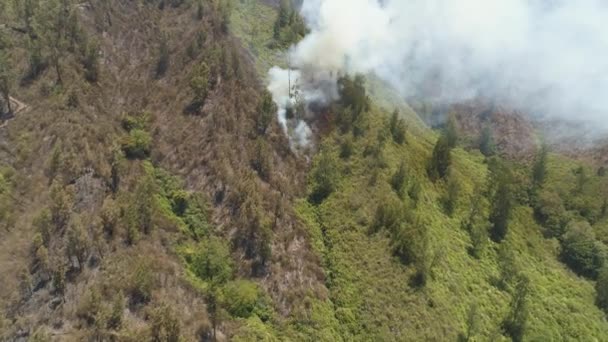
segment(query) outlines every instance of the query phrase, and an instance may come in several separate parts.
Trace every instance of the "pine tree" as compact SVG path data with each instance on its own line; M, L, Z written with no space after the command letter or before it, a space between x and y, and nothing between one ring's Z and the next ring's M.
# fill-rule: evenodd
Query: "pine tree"
M6 52L0 50L0 93L7 108L7 114L11 115L13 110L11 106L10 97L12 89L12 84L14 76L12 70L11 66L9 65L9 61ZM0 107L0 114L2 114L2 107Z
M543 145L540 149L537 155L533 168L532 178L533 180L533 187L537 188L542 186L545 180L547 171L547 165L546 167L547 161L548 149L546 145Z
M398 195L399 197L403 197L404 193L404 189L407 183L407 169L405 163L402 161L399 166L399 167L391 179L391 185L393 189Z
M484 156L489 157L495 154L495 144L493 138L492 131L489 125L486 125L482 131L479 142L479 148L481 152Z
M598 306L608 314L608 265L604 265L600 271L595 285L596 291L596 301Z
M405 142L406 138L406 132L407 128L403 119L399 117L399 113L396 109L392 115L389 126L392 137L394 142L401 145Z
M449 115L446 125L444 134L445 134L449 148L455 148L458 142L458 132L456 120L454 116L455 115Z
M451 162L451 150L449 146L447 137L445 135L441 135L436 144L433 150L431 159L427 168L427 172L431 180L435 181L444 178L448 174L448 170L450 166Z
M490 217L490 221L492 224L491 237L495 242L499 242L503 240L507 234L512 206L511 190L510 188L509 181L506 175L501 174L496 181L498 182L495 194L494 195L492 203L492 207Z
M514 342L518 342L523 341L527 323L528 315L528 298L530 286L530 280L525 276L519 275L517 283L510 305L510 311L507 317L503 322L503 328L507 334L511 337Z

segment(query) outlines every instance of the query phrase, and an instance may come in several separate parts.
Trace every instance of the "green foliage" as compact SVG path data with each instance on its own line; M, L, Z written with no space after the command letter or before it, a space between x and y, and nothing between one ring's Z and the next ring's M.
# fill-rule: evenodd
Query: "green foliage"
M586 172L585 167L581 166L574 170L574 174L576 175L576 187L574 191L576 193L582 193L586 184L587 184L589 179Z
M605 255L605 251L601 243L597 242L591 227L587 222L574 222L570 224L561 239L562 250L561 255L562 260L576 272L582 275L593 278L597 277L598 272L604 263Z
M232 278L233 271L233 267L228 247L223 240L215 237L210 237L199 244L195 253L191 256L190 267L194 274L201 279L214 284L223 284Z
M595 287L596 291L596 302L598 306L608 314L608 265L604 265L599 272Z
M56 229L59 230L65 227L69 221L71 208L72 204L72 197L70 193L63 187L61 180L55 179L51 186L49 195L50 199L50 207L51 217Z
M399 116L398 110L395 110L392 115L390 121L389 126L392 137L394 142L401 145L401 144L405 143L406 139L406 135L407 127L404 119Z
M480 136L479 141L479 148L481 152L484 156L489 157L493 156L496 152L496 147L494 142L492 130L490 126L486 125L483 129Z
M254 312L259 299L259 293L260 291L255 283L245 280L235 280L237 281L228 282L223 289L223 294L224 306L229 313L235 317L246 318L250 317Z
M121 327L123 320L123 314L125 307L125 299L123 295L119 292L120 293L116 294L112 303L110 314L107 321L107 327L111 329L118 329Z
M149 112L144 111L136 114L127 114L122 117L121 122L121 126L128 132L135 130L147 130L151 115Z
M111 197L107 197L104 201L100 214L101 222L104 233L111 238L115 233L120 217L120 209L116 203Z
M149 134L145 131L138 129L134 129L130 131L128 136L124 137L121 143L122 149L127 157L131 159L143 159L148 157L150 153L151 149L152 139Z
M489 219L492 225L490 235L493 241L500 242L504 239L508 231L513 203L511 187L510 182L511 178L509 177L508 170L498 170L493 178L494 186L496 189L492 200L491 211Z
M79 217L75 216L70 223L67 233L66 251L68 258L75 258L78 262L80 270L83 268L83 264L86 260L90 246L89 245L89 241L88 234L83 225Z
M256 121L257 130L259 134L265 134L268 128L277 112L277 108L273 101L271 94L266 90L263 94L259 105L257 110L258 114L257 123Z
M352 112L352 122L355 122L362 113L368 111L370 106L368 97L366 93L365 84L365 79L363 75L358 74L353 78L348 75L343 76L338 79L338 87L340 98L340 104L345 108L351 108Z
M434 181L444 178L448 173L449 168L451 164L451 147L450 149L447 136L441 135L438 140L433 150L432 155L427 168L427 172L430 178Z
M312 174L312 179L314 184L312 192L309 197L310 201L314 203L320 203L336 190L339 178L339 172L336 158L334 156L330 151L322 151L321 156L318 161L318 164Z
M536 202L534 208L534 212L537 219L543 226L545 229L545 235L548 237L560 237L564 232L569 219L561 197L556 193L550 190L542 190L537 194Z
M208 95L210 80L210 70L206 62L202 62L194 68L190 80L190 86L194 94L193 104L198 110L202 107Z
M510 311L503 323L503 328L507 334L511 337L514 342L519 342L524 340L524 335L526 330L529 312L528 307L528 300L530 288L530 280L525 276L518 276L517 283L510 305Z
M13 72L12 73L13 68L9 64L7 53L0 49L0 94L4 103L7 107L7 113L12 113L12 110L10 102L10 96L12 92L12 85L14 77ZM0 114L2 114L2 107L0 107Z
M511 248L508 244L501 244L498 251L498 263L500 274L497 286L503 290L508 290L513 284L516 280L519 273L519 269L517 265L515 260L515 256Z
M176 313L175 310L166 304L160 304L152 309L149 315L150 321L150 341L157 342L177 342L181 341L181 325Z
M449 172L449 174L446 185L447 189L446 188L446 193L442 200L444 209L448 216L452 216L457 207L460 191L460 183L458 179L453 172Z
M154 278L154 274L152 273L150 261L140 260L135 263L132 273L130 275L128 290L130 297L130 303L134 305L139 304L144 304L149 302L151 298L153 289L155 285Z
M340 158L344 159L348 159L352 156L354 152L354 148L353 139L351 135L346 135L343 139L341 144L340 147Z
M397 232L403 222L404 215L403 214L404 209L401 202L388 195L384 200L379 203L376 209L374 220L371 231L373 232L377 232L382 229L385 229L390 232Z
M82 64L84 68L85 72L85 79L89 82L94 83L98 81L99 75L99 49L97 43L93 41L89 41L86 46L84 56L82 60Z
M406 163L402 161L399 166L397 170L393 175L390 182L392 188L397 194L401 199L405 193L405 188L407 184L407 169L405 164Z
M457 126L456 119L453 115L449 115L446 124L445 128L443 133L446 137L449 148L453 148L457 146L459 137L458 136L458 130Z
M542 186L545 180L547 171L547 163L548 147L545 145L543 145L537 154L536 159L533 166L532 179L534 187L538 188Z
M281 0L278 15L274 24L273 35L275 42L279 47L286 47L297 42L308 33L303 19L293 8L291 0Z
M251 163L254 170L256 170L261 179L269 182L272 172L272 167L271 150L269 144L264 139L258 138L255 144L255 151L254 158Z
M13 197L13 183L11 175L7 172L1 172L4 170L0 170L0 227L8 231L14 223L16 218L14 214L14 207L15 201Z

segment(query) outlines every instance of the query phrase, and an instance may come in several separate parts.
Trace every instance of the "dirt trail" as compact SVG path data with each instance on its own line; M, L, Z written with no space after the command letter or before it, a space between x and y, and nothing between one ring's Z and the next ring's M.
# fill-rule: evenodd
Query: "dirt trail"
M0 128L2 128L6 126L8 122L12 119L19 113L24 110L28 108L28 105L18 100L11 96L10 99L13 110L13 112L11 116L6 119L0 124Z

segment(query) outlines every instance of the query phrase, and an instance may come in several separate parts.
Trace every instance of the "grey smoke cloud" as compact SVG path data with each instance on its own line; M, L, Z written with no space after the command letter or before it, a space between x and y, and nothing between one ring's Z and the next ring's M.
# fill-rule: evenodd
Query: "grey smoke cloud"
M348 72L373 73L391 84L405 96L418 96L422 91L440 101L460 101L485 96L533 115L587 122L604 131L608 128L608 2L596 0L380 0L304 0L301 12L312 32L291 49L292 67L317 73ZM430 79L432 91L428 92Z

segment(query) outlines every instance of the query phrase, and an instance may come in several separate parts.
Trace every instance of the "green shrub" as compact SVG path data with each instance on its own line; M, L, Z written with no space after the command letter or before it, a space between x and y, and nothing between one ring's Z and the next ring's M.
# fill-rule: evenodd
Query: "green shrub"
M150 341L159 342L179 342L181 337L181 325L176 312L167 304L162 304L155 307L151 310L149 315L150 325Z
M519 276L518 278L516 287L510 305L510 311L502 325L505 332L511 337L514 342L519 342L524 340L524 336L527 325L528 315L529 315L528 308L528 300L530 288L529 279L525 276Z
M233 267L228 247L224 241L215 237L211 237L208 239L203 241L198 245L197 250L191 258L190 267L194 274L201 279L216 284L222 284L231 279L233 272Z
M447 137L445 135L441 135L438 140L433 150L431 158L427 167L427 172L431 180L435 181L439 179L444 178L448 173L449 168L451 164L451 149L449 145Z
M154 279L154 275L152 272L150 263L144 260L140 260L135 263L129 281L128 287L130 298L130 302L134 305L142 303L146 303L150 301L155 283Z
M448 178L446 186L446 193L442 199L443 208L448 216L452 216L457 207L460 190L460 184L458 180L454 174L450 171L450 175Z
M407 183L407 171L405 163L402 161L399 166L399 167L393 175L390 182L392 188L397 194L401 199L404 195L404 190Z
M392 115L389 125L390 130L392 138L394 142L401 145L401 144L405 143L406 139L406 135L407 127L404 119L399 117L399 113L398 110L395 110Z
M313 191L310 195L311 202L316 203L320 203L332 193L336 190L339 178L338 163L332 154L328 151L322 151L316 166L312 173Z
M598 306L608 314L608 265L604 265L599 272L598 278L597 279L595 289L596 287L596 301Z
M399 229L404 217L403 212L404 209L401 202L389 196L387 197L378 204L374 218L374 222L371 228L371 232L374 233L380 231L381 229L385 229L390 232L395 232Z
M536 196L534 208L535 217L545 229L545 236L550 237L560 237L564 232L569 219L566 214L566 210L563 202L561 198L557 193L547 190L541 190Z
M237 280L227 283L224 287L223 293L224 305L227 311L235 317L247 318L252 315L258 302L259 292L258 286L253 282L245 280Z
M561 255L562 260L574 271L579 274L588 277L595 278L604 262L605 254L601 244L596 240L591 226L586 221L574 222L570 224L561 239L562 250Z
M149 134L145 131L138 129L133 129L128 136L123 139L121 144L126 156L131 159L143 159L148 157L150 153L152 140Z

